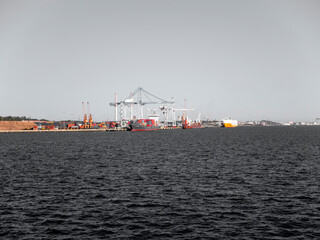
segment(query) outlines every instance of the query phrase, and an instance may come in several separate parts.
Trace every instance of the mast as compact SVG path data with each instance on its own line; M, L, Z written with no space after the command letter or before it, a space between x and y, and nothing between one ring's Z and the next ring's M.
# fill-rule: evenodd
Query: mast
M132 107L133 109L133 104L130 104L130 118L132 121L133 117L133 110ZM130 102L132 102L132 92L130 92Z
M115 122L117 122L117 93L115 93Z

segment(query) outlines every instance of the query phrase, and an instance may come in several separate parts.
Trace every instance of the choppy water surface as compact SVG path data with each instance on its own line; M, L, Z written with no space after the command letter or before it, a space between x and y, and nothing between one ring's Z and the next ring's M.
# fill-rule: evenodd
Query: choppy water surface
M0 238L23 239L104 239L110 238L154 239L320 239L320 127L288 127L242 128L232 129L200 129L145 132L37 133L0 133Z

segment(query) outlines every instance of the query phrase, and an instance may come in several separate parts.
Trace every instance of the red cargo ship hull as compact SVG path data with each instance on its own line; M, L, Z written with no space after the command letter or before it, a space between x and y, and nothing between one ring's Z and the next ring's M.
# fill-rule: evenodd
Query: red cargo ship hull
M183 129L190 129L197 128L201 128L201 123L197 123L195 122L191 124L190 125L187 121L187 119L185 119L182 126Z

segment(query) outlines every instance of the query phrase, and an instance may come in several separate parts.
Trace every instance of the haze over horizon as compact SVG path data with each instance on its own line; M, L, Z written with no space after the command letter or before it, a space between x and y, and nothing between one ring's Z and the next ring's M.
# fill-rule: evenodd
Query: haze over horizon
M188 106L197 109L192 115L194 119L200 112L204 118L220 119L230 117L240 120L311 121L320 116L320 96L318 92L320 85L320 1L312 0L255 1L251 0L238 1L234 0L220 1L203 0L149 1L131 1L127 0L115 1L81 1L0 0L0 116L15 115L55 120L64 119L82 119L81 103L89 101L95 121L112 120L114 111L108 103L114 101L114 93L117 92L120 100L126 97L139 86L165 100L174 97L176 101L182 103L186 97Z

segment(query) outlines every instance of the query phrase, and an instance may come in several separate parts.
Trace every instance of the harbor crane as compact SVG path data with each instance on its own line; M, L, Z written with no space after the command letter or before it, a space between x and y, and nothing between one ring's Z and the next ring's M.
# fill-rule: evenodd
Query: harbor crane
M88 121L89 123L89 128L93 128L93 121L92 114L91 114L89 102L87 102L87 106L89 119Z
M120 109L120 117L121 127L127 121L137 118L141 119L144 118L144 109L145 105L159 105L159 110L163 113L164 119L164 124L168 126L169 116L169 112L171 112L172 125L176 127L176 119L175 112L178 110L184 110L182 111L191 110L195 110L186 108L182 109L178 109L174 107L175 102L173 96L170 102L154 95L140 87L139 87L126 98L124 100L118 101L117 93L115 93L115 101L110 103L110 107L111 106L115 107L115 121L118 122L118 106ZM129 110L130 115L131 116L127 117L127 110Z
M88 113L86 113L85 108L85 104L86 103L82 102L82 112L84 117L83 118L83 126L85 129L90 128L94 127L93 126L93 120L91 112L90 114L90 109L89 102L87 102L87 109Z
M82 103L82 112L84 117L83 120L84 128L87 128L88 126L88 120L87 115L85 111L85 106L83 101Z

